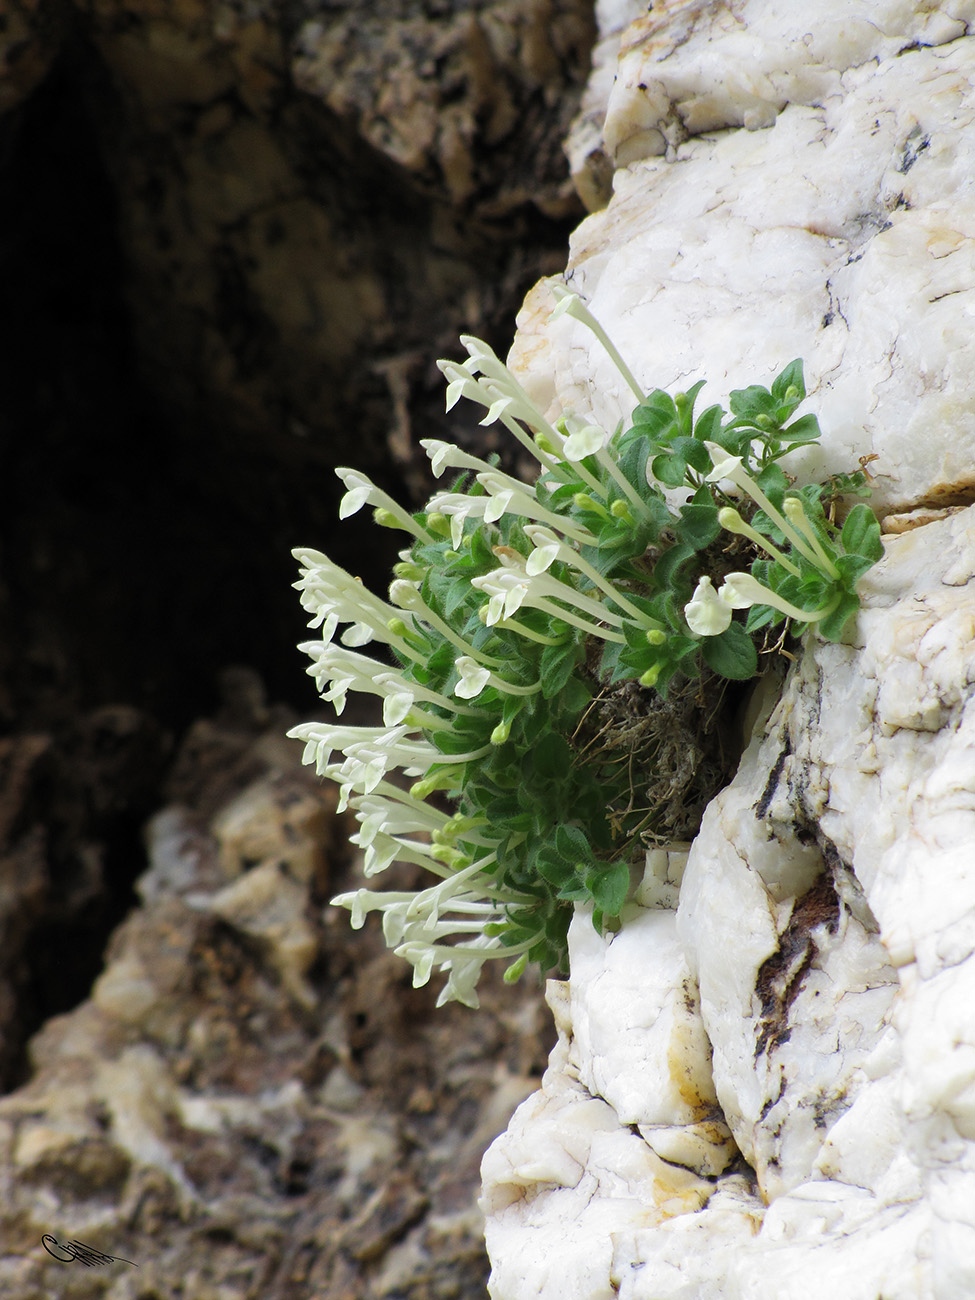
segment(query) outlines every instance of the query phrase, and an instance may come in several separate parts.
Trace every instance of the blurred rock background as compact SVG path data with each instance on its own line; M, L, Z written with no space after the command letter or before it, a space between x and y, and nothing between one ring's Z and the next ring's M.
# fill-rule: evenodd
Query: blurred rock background
M490 993L486 1013L433 1009L374 935L322 920L322 903L354 867L328 792L302 771L284 730L315 707L302 656L291 546L315 544L380 584L397 541L353 520L336 529L336 463L360 466L404 500L420 502L429 486L418 439L447 429L436 357L457 353L456 334L469 330L506 349L521 298L538 277L564 267L568 234L581 215L561 146L582 93L594 32L591 0L6 0L0 7L0 1089L0 1291L9 1296L481 1296L486 1272L474 1202L479 1154L546 1062L548 1018L529 989ZM138 1262L97 1270L57 1263L40 1248L44 1231ZM451 435L489 449L489 434L452 412Z

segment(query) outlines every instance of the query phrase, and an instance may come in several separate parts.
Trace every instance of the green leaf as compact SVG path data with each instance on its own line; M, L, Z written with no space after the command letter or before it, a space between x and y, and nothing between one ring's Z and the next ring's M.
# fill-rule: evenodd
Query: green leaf
M574 864L584 864L592 861L592 852L589 841L581 829L571 825L562 824L557 827L555 834L555 848L562 858Z
M547 881L558 889L561 889L574 880L576 875L574 865L567 862L556 853L549 845L545 845L539 851L535 859L535 867L539 874Z
M720 675L731 680L746 680L754 676L757 670L757 653L751 638L741 624L733 622L722 635L703 639L702 656L709 667Z
M678 534L681 540L697 550L702 550L713 542L721 531L717 507L713 504L700 504L690 503L681 507Z
M712 405L702 412L695 423L693 434L695 439L702 442L717 440L721 427L724 411L720 405Z
M765 467L756 477L756 481L762 490L777 508L781 509L782 497L788 486L788 480L779 466L773 463Z
M729 405L732 412L735 416L748 418L754 420L757 415L764 415L773 418L777 404L771 393L760 386L754 385L745 389L732 391L729 396Z
M874 565L875 561L860 555L846 554L835 558L834 562L840 573L844 585L848 590L852 591L859 579Z
M649 395L645 402L636 407L632 414L633 428L656 439L660 439L662 435L676 430L678 413L672 397L659 388Z
M774 626L786 617L778 611L767 605L752 605L747 612L745 626L746 632L750 634L768 625Z
M572 640L565 644L546 646L541 654L539 679L542 685L542 694L544 699L551 699L562 690L575 668L581 648Z
M855 615L859 608L859 601L855 594L845 592L840 598L837 608L817 623L816 627L821 636L827 641L836 642L840 641L849 620Z
M674 440L671 446L671 451L682 458L689 465L699 473L709 473L712 467L710 454L702 442L693 437L683 436Z
M783 429L781 433L782 442L789 444L788 451L799 445L817 441L821 438L822 434L817 417L811 413L801 417Z
M883 556L883 545L878 521L866 504L858 503L852 508L843 525L841 539L844 550L849 554L860 555L874 563Z
M686 473L686 461L678 454L668 452L655 457L652 462L651 469L654 479L666 487L675 488L683 486Z
M797 405L805 398L806 392L804 381L802 360L797 358L790 362L773 381L771 387L771 395L779 405L786 400L786 393L789 388L794 387L799 391L792 404Z
M679 571L686 562L693 557L695 553L693 548L685 543L681 543L668 549L655 563L652 576L654 586L659 592L668 588L672 589L677 585Z
M630 875L628 865L624 860L609 864L599 864L591 868L586 874L586 885L596 907L606 916L618 916L627 899L630 883Z
M492 830L530 831L532 822L531 815L523 809L515 793L492 800L485 809Z
M564 777L569 772L572 762L572 751L563 737L553 731L548 731L540 737L529 753L528 757L534 770L543 778Z

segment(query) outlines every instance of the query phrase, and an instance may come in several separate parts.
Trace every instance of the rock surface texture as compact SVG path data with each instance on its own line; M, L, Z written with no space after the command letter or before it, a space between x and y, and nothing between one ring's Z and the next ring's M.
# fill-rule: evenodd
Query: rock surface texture
M150 868L138 881L139 905L116 931L92 995L72 1012L51 1018L32 1041L30 1082L0 1100L0 1295L16 1300L76 1299L301 1300L317 1295L342 1300L474 1300L483 1295L487 1267L476 1201L480 1155L536 1081L550 1037L540 996L515 1002L497 980L476 1020L461 1008L437 1012L427 990L412 990L409 969L387 952L376 931L353 934L343 919L323 907L349 868L346 825L335 813L338 792L300 766L300 746L283 739L292 717L278 707L198 721L179 751L165 807L148 824ZM43 1234L89 1247L115 1260L87 1267L44 1249Z
M586 299L646 387L682 387L706 377L703 401L770 378L795 355L805 358L807 385L826 436L800 469L816 479L872 456L873 504L887 518L884 559L862 581L863 610L842 645L810 640L786 674L757 687L752 734L735 780L711 802L693 844L651 854L642 893L617 935L601 940L583 914L572 923L570 980L549 989L560 1038L541 1089L523 1104L482 1165L493 1300L961 1300L975 1292L975 551L975 389L970 361L975 274L972 190L975 59L971 6L845 3L818 7L813 32L793 6L747 2L731 8L700 3L659 5L618 34L617 79L606 93L600 157L616 168L613 197L576 232L566 278ZM546 324L550 290L543 282L528 299L512 358L544 407L591 414L609 428L628 412L627 395L608 363L569 317ZM588 98L590 155L597 85Z

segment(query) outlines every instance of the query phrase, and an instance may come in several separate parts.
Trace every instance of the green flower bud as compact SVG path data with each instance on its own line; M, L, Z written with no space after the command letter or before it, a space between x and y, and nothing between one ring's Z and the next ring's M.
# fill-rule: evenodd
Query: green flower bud
M654 687L661 672L661 664L654 664L651 668L646 671L639 679L640 684L645 687Z
M511 722L501 722L493 730L490 737L491 744L496 745L500 745L504 743L509 739Z
M659 646L665 643L667 639L666 635L661 629L649 629L645 634L647 642L652 646Z
M389 528L401 529L403 526L399 520L388 510L382 507L379 507L374 510L373 515L374 522L379 526Z
M409 792L412 798L419 800L424 800L433 792L437 790L449 790L456 785L458 777L458 769L450 769L428 775L412 785Z
M426 568L415 563L407 561L397 563L393 567L393 573L395 577L415 582L422 581L427 572Z
M773 420L766 414L762 413L755 417L755 425L759 428L768 431L775 427Z
M426 527L432 534L446 538L450 538L450 523L447 517L440 513L435 512L428 515L426 519Z
M632 514L626 502L621 498L611 503L610 512L613 518L620 519L632 526L635 522Z

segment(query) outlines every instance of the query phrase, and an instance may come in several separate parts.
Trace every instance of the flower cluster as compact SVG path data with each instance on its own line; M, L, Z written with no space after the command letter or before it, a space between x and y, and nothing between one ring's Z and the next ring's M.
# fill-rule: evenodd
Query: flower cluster
M341 804L355 811L367 877L398 861L421 866L435 882L418 892L360 889L332 900L351 910L354 927L379 909L387 943L412 965L418 986L437 970L447 977L439 999L477 1005L476 983L485 961L501 957L510 981L531 961L547 969L564 961L566 928L575 901L588 902L597 926L612 925L628 896L632 870L647 839L667 839L668 828L635 803L628 767L583 740L595 693L630 680L661 695L704 670L739 682L755 675L765 627L811 625L836 640L857 607L856 582L882 552L876 520L864 504L853 506L840 529L827 511L841 490L862 493L863 475L848 476L840 485L793 487L777 462L820 435L815 416L792 417L805 395L800 362L794 362L765 389L757 386L731 393L730 414L718 406L693 414L700 383L685 394L644 393L579 298L564 292L559 307L586 322L614 358L637 401L629 426L612 433L571 418L549 423L501 360L479 339L463 338L467 362L442 361L449 408L463 396L485 408L484 425L499 420L540 465L535 483L526 483L444 441L422 441L435 475L456 477L412 515L355 470L342 469L341 519L369 504L377 522L409 534L384 600L322 554L302 549L301 599L320 638L303 645L322 696L340 717L350 690L382 700L382 726L306 723L290 733L305 741L305 760L341 786ZM731 569L725 552L731 551L753 557L749 572Z

